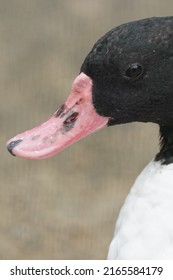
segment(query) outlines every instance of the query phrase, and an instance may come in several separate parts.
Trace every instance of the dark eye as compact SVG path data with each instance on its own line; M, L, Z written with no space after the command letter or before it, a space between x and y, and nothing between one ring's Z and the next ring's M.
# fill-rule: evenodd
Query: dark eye
M132 78L136 78L142 75L143 74L143 70L142 66L137 63L134 63L130 65L129 66L125 73L127 77Z

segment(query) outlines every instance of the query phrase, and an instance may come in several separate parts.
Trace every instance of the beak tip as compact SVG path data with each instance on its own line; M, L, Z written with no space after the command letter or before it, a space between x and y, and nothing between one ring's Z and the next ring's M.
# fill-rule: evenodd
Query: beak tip
M10 153L11 155L16 156L13 151L13 149L23 140L21 139L17 139L19 140L12 141L8 144L7 145L7 149Z

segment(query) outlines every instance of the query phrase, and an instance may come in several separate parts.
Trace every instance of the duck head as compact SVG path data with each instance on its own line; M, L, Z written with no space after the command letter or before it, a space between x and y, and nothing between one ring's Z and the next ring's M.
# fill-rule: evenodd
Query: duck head
M173 81L172 77L173 59L173 17L165 17L161 18L151 18L124 24L113 29L99 39L85 59L81 67L80 73L74 81L72 87L70 94L67 100L53 115L48 121L39 126L18 135L8 141L7 147L11 154L28 158L39 159L52 156L76 141L84 137L97 130L107 126L137 121L158 123L161 127L173 127Z

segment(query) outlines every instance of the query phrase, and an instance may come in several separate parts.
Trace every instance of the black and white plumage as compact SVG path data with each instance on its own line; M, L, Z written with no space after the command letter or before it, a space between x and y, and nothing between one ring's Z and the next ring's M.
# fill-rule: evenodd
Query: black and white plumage
M139 176L126 199L116 224L115 234L110 246L108 255L108 259L173 259L173 253L173 124L173 81L172 77L173 59L173 17L161 17L141 20L121 25L106 33L94 46L83 62L80 73L73 83L71 93L65 104L46 122L40 126L20 134L8 141L8 149L12 154L35 159L44 158L54 155L75 141L103 127L130 122L152 122L158 124L161 138L160 145L160 151Z

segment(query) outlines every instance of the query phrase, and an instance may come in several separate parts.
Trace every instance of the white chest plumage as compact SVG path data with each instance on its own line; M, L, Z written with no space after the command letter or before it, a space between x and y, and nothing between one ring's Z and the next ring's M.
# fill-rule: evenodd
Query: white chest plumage
M32 159L43 159L54 155L76 141L100 129L108 126L133 122L151 122L159 125L160 131L160 151L156 158L171 162L173 155L173 116L172 112L173 104L172 90L173 86L172 72L173 64L172 54L173 38L173 17L153 17L121 25L109 31L96 42L81 66L79 75L74 80L68 99L53 115L50 119L39 126L19 134L8 141L7 147L10 154ZM122 209L116 225L115 236L110 246L108 259L173 259L173 164L163 165L158 161L152 161L139 176L129 194Z
M115 234L109 248L108 259L173 259L173 164L163 165L159 162L151 161L137 178L132 188L125 201L116 224Z

